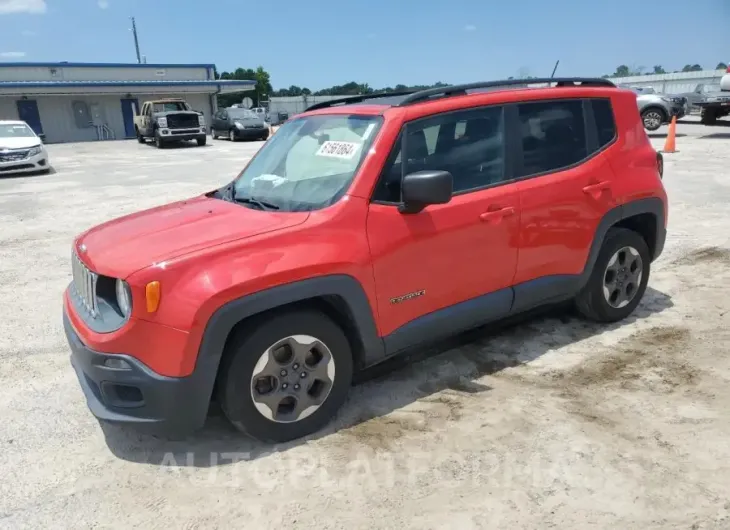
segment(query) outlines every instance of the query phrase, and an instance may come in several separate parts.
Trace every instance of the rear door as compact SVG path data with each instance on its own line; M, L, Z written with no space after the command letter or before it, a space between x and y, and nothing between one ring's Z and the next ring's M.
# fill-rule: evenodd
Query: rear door
M391 154L375 190L367 219L367 232L373 264L378 304L380 331L384 338L387 352L391 353L420 342L504 315L509 311L512 301L511 283L516 269L520 210L517 184L503 185L507 172L503 106L494 106L437 115L406 124L399 143ZM429 206L417 214L400 214L400 183L404 174L430 169L450 171L454 180L454 195L449 203Z
M516 105L519 130L515 147L519 154L515 163L520 185L520 199L522 211L519 244L519 257L515 282L515 312L558 297L576 285L583 270L599 223L604 215L615 206L614 173L602 151L614 142L616 134L610 99L565 99L521 103Z

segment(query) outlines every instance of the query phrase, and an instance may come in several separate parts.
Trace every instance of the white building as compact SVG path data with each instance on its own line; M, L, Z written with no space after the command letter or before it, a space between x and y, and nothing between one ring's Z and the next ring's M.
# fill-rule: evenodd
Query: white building
M255 81L215 80L213 64L142 64L76 63L0 63L0 119L20 119L25 121L49 143L87 141L131 138L135 136L133 118L143 101L155 98L179 97L185 99L194 109L205 113L207 125L216 110L216 94L254 90Z
M724 70L702 70L704 71L671 73L663 74L654 74L610 79L613 83L623 85L634 87L653 87L657 93L670 94L677 94L681 93L694 92L698 85L704 85L704 91L716 91L720 90L720 81L727 72Z

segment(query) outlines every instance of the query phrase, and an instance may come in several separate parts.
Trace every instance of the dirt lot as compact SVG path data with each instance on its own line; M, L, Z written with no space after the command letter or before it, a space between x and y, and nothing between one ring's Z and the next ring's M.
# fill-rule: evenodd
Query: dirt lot
M650 287L634 319L603 328L557 312L505 329L474 333L442 352L424 352L417 363L375 374L354 389L352 397L332 427L311 440L271 448L239 437L215 414L203 431L184 441L165 441L99 425L90 415L70 365L61 323L61 293L70 280L69 253L73 235L110 217L207 191L231 179L260 144L217 142L205 146L160 151L131 142L49 146L55 174L0 180L0 405L0 528L27 528L136 526L178 528L461 528L728 528L730 524L730 279L730 127L705 128L691 122L679 124L678 153L666 156L665 179L671 202L669 234L664 256L654 265ZM661 133L652 135L658 147L665 142Z

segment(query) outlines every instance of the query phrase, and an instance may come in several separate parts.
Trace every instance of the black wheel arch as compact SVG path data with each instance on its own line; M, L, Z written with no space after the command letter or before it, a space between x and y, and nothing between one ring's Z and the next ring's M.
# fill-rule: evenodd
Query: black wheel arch
M373 310L361 285L354 277L347 275L329 275L289 283L254 293L231 301L218 308L207 323L199 349L194 372L201 383L210 386L205 390L210 399L227 343L232 336L247 325L255 325L258 319L264 318L273 311L310 307L319 310L343 328L352 348L356 371L381 359L385 356L384 344L378 333Z
M597 228L584 269L581 274L580 283L581 288L588 282L606 236L609 230L614 227L627 228L639 233L647 243L652 261L656 260L662 253L666 237L666 229L664 224L665 214L665 206L663 200L657 197L654 197L633 201L616 207L609 211L601 220Z

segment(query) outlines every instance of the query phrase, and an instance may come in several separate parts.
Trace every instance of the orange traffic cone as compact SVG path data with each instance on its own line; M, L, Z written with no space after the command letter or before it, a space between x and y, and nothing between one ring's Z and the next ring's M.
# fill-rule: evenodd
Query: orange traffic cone
M663 151L665 153L676 153L676 127L677 119L675 115L671 121L668 134L665 143Z

